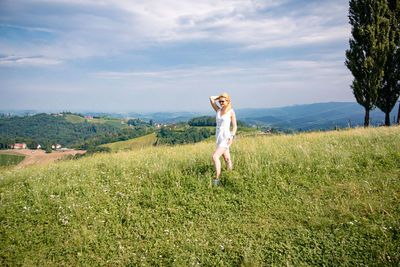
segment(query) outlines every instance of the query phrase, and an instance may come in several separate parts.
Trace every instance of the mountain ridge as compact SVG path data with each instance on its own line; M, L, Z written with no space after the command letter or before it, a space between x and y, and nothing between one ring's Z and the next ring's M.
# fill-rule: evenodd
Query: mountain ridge
M324 103L319 103L272 108L262 109L238 109L236 112L238 118L252 124L266 124L277 127L308 130L327 129L337 126L341 128L351 126L362 126L364 122L365 111L362 106L355 102L328 102ZM376 126L382 125L384 122L384 113L378 109L376 109L370 112L371 121L371 125ZM398 106L398 102L391 112L391 122L395 116L397 119Z

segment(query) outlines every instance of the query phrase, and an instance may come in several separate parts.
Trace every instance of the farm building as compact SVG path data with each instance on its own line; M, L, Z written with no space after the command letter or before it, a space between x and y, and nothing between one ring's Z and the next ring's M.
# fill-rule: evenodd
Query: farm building
M27 147L26 143L15 143L14 145L10 145L10 148L15 149L26 149Z

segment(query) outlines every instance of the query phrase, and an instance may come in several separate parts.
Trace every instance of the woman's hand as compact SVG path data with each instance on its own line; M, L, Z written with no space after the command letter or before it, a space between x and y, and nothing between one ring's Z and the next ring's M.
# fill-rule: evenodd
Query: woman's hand
M234 137L233 135L229 137L228 140L227 144L228 146L232 144Z

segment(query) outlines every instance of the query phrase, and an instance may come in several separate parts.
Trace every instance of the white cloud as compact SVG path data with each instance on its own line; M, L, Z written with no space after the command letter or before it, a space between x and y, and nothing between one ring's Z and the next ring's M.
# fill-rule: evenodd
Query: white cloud
M55 65L60 64L63 62L61 61L56 59L40 57L24 57L12 56L8 56L6 57L0 58L0 66L38 66Z
M28 31L44 32L53 33L54 31L48 28L37 27L23 26L14 25L6 24L0 24L0 27L7 27L21 29Z
M291 83L290 84L302 81L324 81L328 83L335 83L338 81L342 82L349 77L349 73L343 66L343 61L339 60L326 61L321 59L319 60L288 60L284 61L270 60L266 64L262 65L251 66L238 63L230 67L224 66L190 67L143 72L144 71L130 72L98 72L90 74L97 79L106 79L132 81L144 81L156 83L170 81L177 81L180 83L188 83L201 80L210 82L219 80L219 82L230 81L235 81L246 84L265 83L269 83L274 85Z
M8 85L7 90L15 92L15 88L20 88L19 94L28 95L35 90L38 96L46 98L49 92L62 99L71 99L70 104L75 105L74 99L80 99L85 107L88 100L101 107L111 99L116 99L115 107L148 107L141 99L154 98L154 104L167 108L178 105L185 109L201 105L208 108L207 95L228 90L242 107L254 105L261 107L347 99L352 97L349 87L351 76L344 65L344 46L350 34L350 28L347 22L347 0L302 1L292 0L206 0L198 1L166 0L127 1L119 0L0 0L0 66L2 70L1 82ZM7 70L6 66L31 66L18 72ZM36 68L40 66L51 66L37 75ZM185 97L185 103L181 103L180 97Z
M39 56L57 58L81 58L123 53L144 47L183 42L199 41L229 43L249 49L261 49L277 47L291 47L299 45L328 42L348 38L350 30L346 22L346 1L323 1L305 6L301 9L290 10L290 3L287 7L285 13L274 12L275 9L289 1L216 0L192 1L170 0L124 1L120 0L86 1L71 1L26 1L26 8L21 5L9 12L14 12L14 16L4 16L0 21L7 25L38 30L43 29L52 33L52 37L42 37L42 43L38 41L12 44L14 48L0 46L0 54L29 56L27 51L31 52L30 56ZM15 51L10 54L8 50Z
M92 73L92 75L98 78L111 79L118 79L141 78L149 78L149 77L157 79L176 79L196 77L215 76L230 75L234 75L236 74L241 75L248 74L251 70L242 68L222 67L196 67L192 68L173 69L157 71L141 72L143 71L135 72L102 72Z
M139 33L144 39L159 42L205 40L219 42L229 42L242 44L250 48L259 48L301 45L331 41L347 37L349 32L347 25L341 24L346 16L346 7L340 1L321 1L316 5L304 6L304 12L292 11L286 14L272 13L274 8L286 2L282 1L266 1L261 7L260 2L254 2L249 0L235 1L208 1L192 2L172 1L162 2L153 0L141 5L136 3L129 5L124 2L118 2L117 6L131 13L138 23L138 28L133 27L132 30Z

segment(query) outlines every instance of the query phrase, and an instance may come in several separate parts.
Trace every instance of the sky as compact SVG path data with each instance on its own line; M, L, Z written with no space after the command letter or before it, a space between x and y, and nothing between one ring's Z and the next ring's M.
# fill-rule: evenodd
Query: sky
M348 20L348 0L151 0L0 0L0 109L26 109L68 111L142 112L163 111L206 111L210 109L209 96L229 92L234 108L265 108L333 101L342 102L355 102L350 86L353 77L344 64L351 29Z

